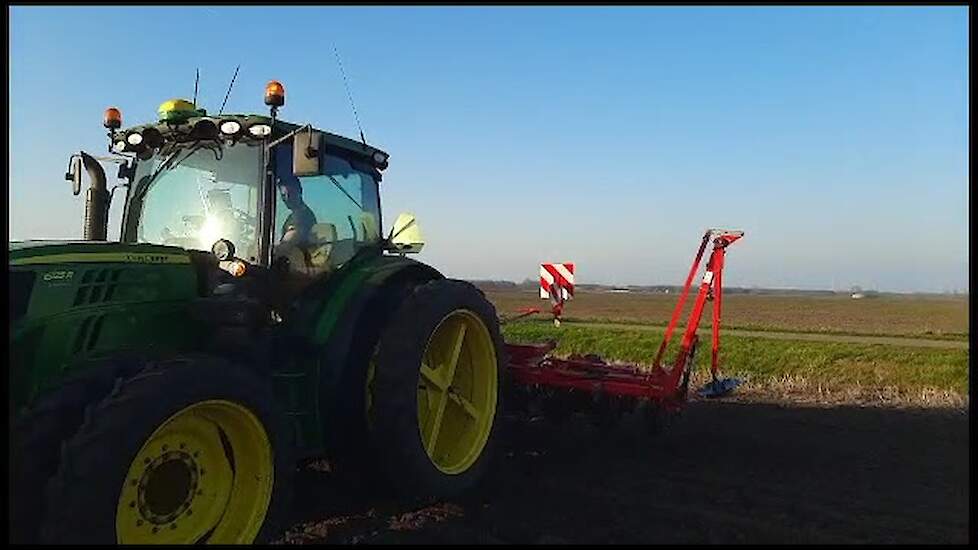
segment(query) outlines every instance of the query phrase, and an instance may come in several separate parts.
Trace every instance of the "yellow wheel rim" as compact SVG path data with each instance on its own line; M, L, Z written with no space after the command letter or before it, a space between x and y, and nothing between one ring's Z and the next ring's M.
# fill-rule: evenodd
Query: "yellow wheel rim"
M477 460L485 447L493 424L497 399L497 362L494 344L487 327L477 315L468 310L458 309L447 316L439 323L429 340L421 363L418 390L418 414L420 431L425 450L435 466L445 474L460 474L469 469Z
M273 487L273 453L266 431L256 416L245 407L228 401L212 400L197 403L180 410L158 427L143 445L130 465L118 502L116 518L117 541L122 544L251 543L257 536L265 518Z

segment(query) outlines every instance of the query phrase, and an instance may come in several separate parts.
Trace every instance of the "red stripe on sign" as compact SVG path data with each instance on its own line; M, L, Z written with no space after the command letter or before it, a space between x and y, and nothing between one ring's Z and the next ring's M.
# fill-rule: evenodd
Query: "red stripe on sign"
M550 287L550 285L545 279L541 277L540 280L540 284L543 289L549 291Z

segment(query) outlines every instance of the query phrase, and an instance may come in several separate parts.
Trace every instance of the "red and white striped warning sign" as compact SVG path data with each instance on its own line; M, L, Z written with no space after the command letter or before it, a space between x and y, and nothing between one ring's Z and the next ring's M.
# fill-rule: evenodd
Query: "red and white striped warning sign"
M555 290L560 291L560 295L563 300L573 297L574 293L574 263L564 262L566 263L542 263L540 269L540 298L545 299L550 298L551 287L556 286Z

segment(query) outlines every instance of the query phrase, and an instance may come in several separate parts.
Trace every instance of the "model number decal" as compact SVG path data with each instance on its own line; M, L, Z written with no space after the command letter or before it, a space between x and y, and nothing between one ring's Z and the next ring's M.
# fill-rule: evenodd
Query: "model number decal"
M51 271L43 274L43 279L45 282L54 281L67 281L72 279L74 272L72 271Z

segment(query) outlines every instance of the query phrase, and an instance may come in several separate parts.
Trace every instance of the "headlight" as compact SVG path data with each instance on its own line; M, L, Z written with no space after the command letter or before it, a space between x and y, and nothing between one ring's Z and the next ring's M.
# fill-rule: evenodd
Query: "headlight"
M263 137L267 136L271 133L272 129L270 125L264 124L255 124L249 127L249 133L256 137Z
M126 139L127 142L132 145L140 145L143 141L143 135L137 132L133 132L128 135Z
M229 261L234 259L235 248L232 242L226 239L218 239L213 245L211 250L215 257L220 261Z
M121 140L117 140L113 145L113 150L116 152L120 153L124 151L125 150L127 145L125 141Z
M149 148L154 149L160 148L164 143L164 138L160 131L154 128L150 127L142 131L143 144Z
M206 119L202 119L195 123L191 135L197 139L213 139L217 137L218 133L217 125L213 121Z
M232 135L236 134L241 131L241 126L239 122L232 120L228 120L221 123L220 128L221 133L227 135Z

